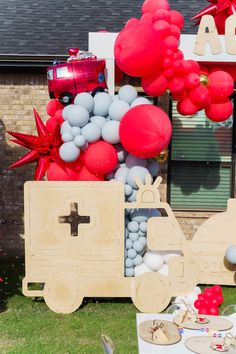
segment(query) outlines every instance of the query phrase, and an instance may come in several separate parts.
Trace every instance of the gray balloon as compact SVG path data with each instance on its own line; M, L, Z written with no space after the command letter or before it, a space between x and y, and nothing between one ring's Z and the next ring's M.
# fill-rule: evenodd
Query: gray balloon
M61 124L60 131L62 135L64 132L68 132L72 133L71 132L72 127L70 125L68 121L65 121Z
M120 88L118 93L120 100L122 100L130 104L135 100L137 96L137 92L135 88L133 86L129 85L124 85L124 86Z
M116 172L114 176L115 179L119 179L117 178L122 177L125 183L126 183L126 181L129 170L127 167L122 167L124 168L119 168Z
M140 166L147 167L147 163L148 163L146 159L137 157L131 154L128 154L126 158L125 162L128 168L131 168L135 166Z
M77 127L72 127L71 129L71 133L74 137L81 134L81 128Z
M92 123L87 123L82 129L81 135L82 134L84 136L88 143L92 143L96 142L100 139L101 135L101 129L96 124Z
M75 98L74 103L76 105L80 105L84 107L89 113L93 111L94 105L94 99L90 94L86 92L82 92L82 93L77 94Z
M106 122L106 118L101 116L92 116L90 119L91 122L95 124L101 128L102 128L102 127Z
M62 134L62 138L63 142L67 142L72 141L74 137L73 136L70 132L66 131Z
M101 93L97 93L94 98L94 115L105 116L108 114L108 110L111 103L112 103L112 99L108 93L103 92Z
M84 136L83 135L79 135L75 137L74 140L74 144L77 146L75 147L82 148L85 146L86 142L86 140Z
M121 100L117 100L117 101L112 102L109 108L108 112L111 119L112 120L120 121L124 115L130 108L129 104L126 102Z
M123 147L121 144L117 144L115 147L117 152L118 161L121 163L124 163L126 158L128 154L128 153Z
M143 184L145 184L145 179L147 174L148 176L149 172L145 167L139 166L135 166L130 169L128 174L127 177L127 183L133 188L138 189L138 187L135 181L135 177L139 177Z
M67 142L63 144L62 144L59 150L59 154L62 160L66 162L72 162L76 160L79 157L80 153L80 149L75 146L74 142Z
M131 108L132 108L139 105L147 104L151 104L151 103L147 98L143 97L139 97L135 99L131 104Z
M129 196L127 200L130 202L132 202L136 201L137 191L138 190L133 190L132 194Z
M233 246L230 246L227 248L225 257L228 262L232 264L236 264L236 247L235 245L231 245Z
M107 142L113 144L119 143L120 139L119 134L119 127L120 123L117 121L109 121L105 123L102 128L102 138Z
M154 177L158 175L160 168L160 166L158 162L153 160L149 160L151 161L148 161L147 168L152 177Z
M87 110L83 107L78 105L71 105L71 107L67 114L67 119L71 126L73 126L82 127L88 123L89 119L89 114Z
M125 192L125 196L130 197L128 196L132 195L133 191L132 187L130 185L126 184L125 185L125 190L124 188Z
M63 108L62 112L62 116L64 119L65 120L69 119L68 118L68 113L73 105L72 103L71 105L67 105L67 106Z

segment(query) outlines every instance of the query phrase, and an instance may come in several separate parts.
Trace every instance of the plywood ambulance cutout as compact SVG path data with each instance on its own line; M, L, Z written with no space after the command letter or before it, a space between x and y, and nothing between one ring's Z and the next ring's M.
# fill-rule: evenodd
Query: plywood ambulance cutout
M159 176L153 185L148 175L145 186L137 179L139 190L137 194L137 201L132 203L124 203L124 186L122 182L25 182L25 237L26 273L23 283L23 291L24 295L33 297L42 296L50 309L60 313L70 313L78 309L84 297L131 297L136 307L142 312L160 312L168 306L172 296L189 293L197 283L214 283L235 285L234 274L224 262L224 255L228 245L235 242L236 220L236 205L235 200L230 200L228 211L214 217L201 226L193 241L186 241L169 204L160 202L160 196L157 188L161 180ZM125 209L159 209L164 217L153 217L148 220L147 243L150 250L182 250L183 257L173 257L169 264L169 273L167 277L161 275L156 272L147 273L137 277L128 277L124 276ZM44 285L41 290L31 290L28 285L42 282Z

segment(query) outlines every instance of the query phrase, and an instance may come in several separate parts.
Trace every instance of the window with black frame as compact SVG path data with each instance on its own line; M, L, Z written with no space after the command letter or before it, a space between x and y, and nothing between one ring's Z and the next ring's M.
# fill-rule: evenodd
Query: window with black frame
M169 166L169 201L173 209L188 210L222 210L226 209L228 199L231 195L232 185L232 142L233 120L231 116L227 121L220 123L209 121L202 110L193 116L181 116L176 109L176 102L172 102L172 118L173 132L171 144L171 154Z

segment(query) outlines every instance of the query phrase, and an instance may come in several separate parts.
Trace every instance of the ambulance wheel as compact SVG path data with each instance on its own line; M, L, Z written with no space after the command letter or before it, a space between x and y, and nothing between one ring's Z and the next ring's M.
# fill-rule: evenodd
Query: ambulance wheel
M62 276L54 277L50 281L46 282L44 290L44 298L47 305L51 310L57 313L69 314L77 310L81 304L83 300L83 295L79 292L78 281L74 278L68 275Z
M74 97L71 93L67 92L63 92L65 93L60 94L59 99L60 103L64 105L68 105L71 104L74 98Z
M93 97L99 92L105 92L104 88L100 87L98 87L94 89L91 94Z
M133 281L132 300L137 309L142 312L147 313L158 313L163 311L167 307L170 302L171 298L168 283L166 279L162 276L156 273L149 272L142 275L134 278Z

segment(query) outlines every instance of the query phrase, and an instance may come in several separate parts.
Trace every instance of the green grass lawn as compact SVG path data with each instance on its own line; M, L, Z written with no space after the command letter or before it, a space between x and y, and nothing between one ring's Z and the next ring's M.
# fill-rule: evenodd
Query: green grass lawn
M0 314L0 353L31 354L49 354L53 353L58 354L74 353L85 354L98 354L103 352L100 343L100 335L104 333L112 337L120 354L133 354L137 353L136 319L136 310L130 299L113 299L109 300L99 299L85 300L79 311L69 315L62 315L56 314L47 308L43 300L34 301L30 298L24 297L21 293L21 282L24 272L24 268L21 260L11 260L0 265L0 275L4 280L4 284L1 284L1 307L3 311ZM236 289L231 287L224 287L223 289L225 300L224 305L236 303Z

